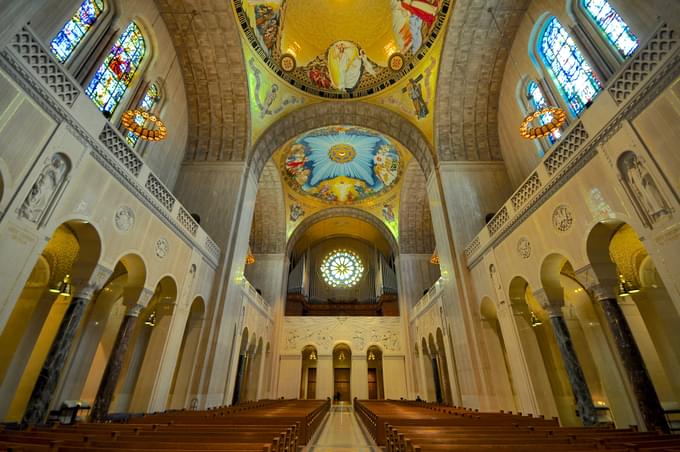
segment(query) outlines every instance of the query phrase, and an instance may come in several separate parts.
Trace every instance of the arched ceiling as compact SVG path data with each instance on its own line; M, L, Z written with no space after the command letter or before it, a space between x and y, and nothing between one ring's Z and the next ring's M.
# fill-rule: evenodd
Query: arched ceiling
M250 238L251 251L255 254L275 254L284 253L286 246L286 215L284 207L284 195L278 170L271 159L261 174L257 193Z
M229 0L154 0L172 38L176 49L184 80L189 112L189 130L185 159L196 161L235 161L244 160L249 138L246 73L238 28Z
M440 63L439 81L437 91L435 141L440 160L502 160L498 134L498 101L501 82L510 49L522 17L530 0L457 0L449 22ZM502 34L498 30L487 8L491 8Z
M400 254L429 254L433 252L435 247L435 241L426 186L426 179L420 168L415 162L411 162L403 177L399 214L399 240Z

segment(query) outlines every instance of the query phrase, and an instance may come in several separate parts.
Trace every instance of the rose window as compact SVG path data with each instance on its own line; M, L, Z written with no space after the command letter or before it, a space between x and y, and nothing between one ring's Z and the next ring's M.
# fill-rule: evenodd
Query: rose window
M363 264L358 256L354 252L344 249L339 250L335 250L325 257L321 265L320 270L323 278L326 283L332 287L347 288L354 286L360 280L364 270Z

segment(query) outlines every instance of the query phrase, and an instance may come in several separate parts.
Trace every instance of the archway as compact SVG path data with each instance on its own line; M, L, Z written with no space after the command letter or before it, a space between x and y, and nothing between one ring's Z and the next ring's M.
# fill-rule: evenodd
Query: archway
M241 338L236 378L233 391L232 404L234 405L238 403L242 400L243 388L246 383L245 380L245 376L248 364L249 332L247 326L243 331Z
M385 398L384 393L383 358L382 350L377 346L374 345L368 348L367 353L368 381L368 398L374 400Z
M89 278L99 258L101 244L99 234L91 224L80 221L69 221L56 228L38 259L20 295L0 336L0 416L7 421L17 421L21 420L40 372L57 335L60 325L75 294L76 284L83 285Z
M335 346L333 350L334 389L334 401L337 403L350 403L351 399L351 382L350 378L351 372L351 367L352 353L350 347L346 344L342 343Z
M548 336L542 327L548 323L547 315L535 300L528 282L520 276L516 276L512 280L509 287L509 295L513 316L526 365L530 372L529 377L531 381L540 413L548 417L554 417L561 413L558 409L556 392L560 394L560 380L556 371L550 351L545 342L553 335ZM570 390L567 382L566 391L570 396ZM546 359L545 353L549 353ZM554 389L553 384L558 385Z
M127 352L122 371L111 406L110 412L121 412L134 411L143 412L148 409L156 379L156 374L163 356L163 350L167 339L174 310L174 305L177 295L177 285L172 277L166 276L159 281L148 304L139 314L131 340L131 345Z
M308 345L303 348L301 354L302 358L301 371L301 378L300 399L316 399L317 375L317 366L318 356L316 346Z
M173 409L185 408L189 402L192 374L193 374L197 356L197 349L199 344L205 312L205 303L201 296L195 298L191 305L189 315L187 319L179 352L168 399L168 408Z

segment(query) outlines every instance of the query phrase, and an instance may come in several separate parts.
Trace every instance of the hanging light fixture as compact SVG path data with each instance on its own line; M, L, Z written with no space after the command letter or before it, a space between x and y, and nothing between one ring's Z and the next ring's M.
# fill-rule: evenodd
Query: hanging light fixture
M543 323L536 315L532 310L530 313L530 322L532 327L536 327L542 325Z
M440 259L436 249L435 249L431 257L430 262L431 263L435 265L439 265L440 263Z
M373 351L369 351L368 358L369 361L373 361L376 360L376 357Z
M156 312L154 311L152 311L147 318L144 323L146 325L150 327L154 327L156 323Z
M250 265L254 263L255 263L255 259L252 253L250 246L248 247L248 251L246 259L246 265Z

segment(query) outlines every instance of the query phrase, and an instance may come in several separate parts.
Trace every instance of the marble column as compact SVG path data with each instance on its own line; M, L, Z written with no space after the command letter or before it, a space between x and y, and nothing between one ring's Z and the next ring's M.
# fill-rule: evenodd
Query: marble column
M587 384L583 370L578 359L565 321L560 306L554 304L549 301L545 293L542 289L533 293L534 294L548 314L560 352L562 358L564 362L571 388L575 398L577 410L583 424L586 426L594 425L597 421L597 417L591 394Z
M134 327L143 306L136 305L128 309L119 329L118 333L98 389L90 416L92 421L97 422L105 420L117 385Z
M670 434L669 426L659 399L641 354L629 325L616 298L617 280L613 279L607 282L589 284L586 286L602 308L626 374L638 405L639 410L647 430L652 431L658 430Z
M50 404L76 333L88 303L91 301L91 293L89 298L82 296L75 296L71 301L68 306L47 356L38 376L25 411L22 423L27 424L40 424L46 420Z

